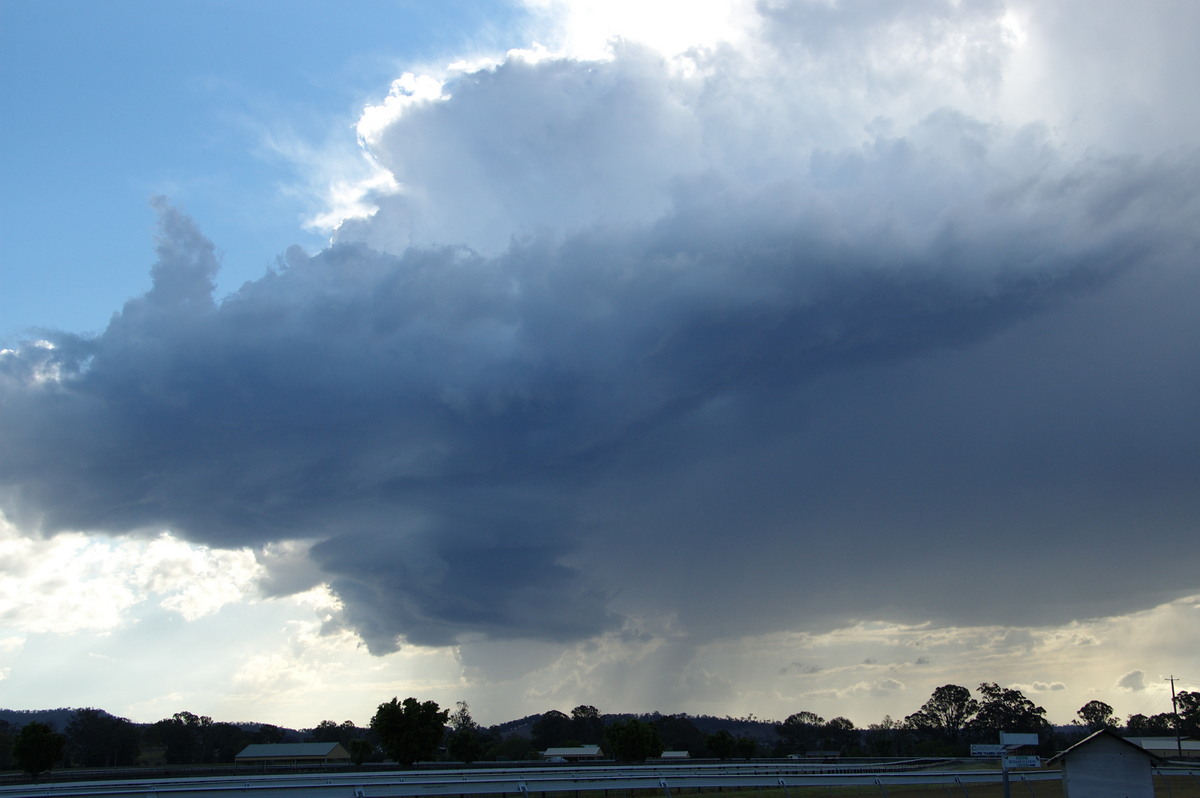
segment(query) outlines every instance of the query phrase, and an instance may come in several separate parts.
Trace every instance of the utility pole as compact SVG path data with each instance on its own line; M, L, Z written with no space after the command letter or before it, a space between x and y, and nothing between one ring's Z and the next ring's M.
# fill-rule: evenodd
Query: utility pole
M1175 676L1168 677L1171 684L1172 696L1173 717L1177 744L1177 754L1181 761L1183 757L1182 753L1180 729L1180 720L1177 706L1177 702L1175 688Z

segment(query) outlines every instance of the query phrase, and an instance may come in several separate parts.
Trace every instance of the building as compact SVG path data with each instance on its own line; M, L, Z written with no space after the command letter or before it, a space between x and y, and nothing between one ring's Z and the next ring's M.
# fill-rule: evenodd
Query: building
M1128 741L1138 745L1148 752L1164 759L1178 759L1182 752L1182 757L1186 759L1200 759L1200 740L1186 739L1179 741L1174 737L1126 737Z
M556 747L540 752L542 757L547 760L556 762L588 760L598 760L603 758L603 754L599 745L584 745L573 747Z
M1108 729L1102 729L1048 760L1047 765L1059 764L1063 774L1063 791L1066 798L1154 798L1152 766L1163 761L1158 757Z
M349 764L351 758L349 753L340 743L301 743L251 744L235 756L235 764L278 765L335 764Z

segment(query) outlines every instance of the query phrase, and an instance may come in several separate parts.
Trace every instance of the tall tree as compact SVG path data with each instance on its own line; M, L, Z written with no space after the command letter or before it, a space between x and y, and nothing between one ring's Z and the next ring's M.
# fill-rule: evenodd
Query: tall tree
M726 760L732 758L737 746L734 736L728 730L722 729L706 737L706 746L708 750L712 755L721 760Z
M948 684L936 688L931 696L919 710L905 718L904 723L915 731L951 742L956 742L961 738L962 731L979 709L979 702L971 696L969 689L958 685Z
M628 718L609 725L605 731L605 747L614 758L621 761L643 761L648 758L661 755L663 748L657 729L653 724L634 718Z
M1045 718L1045 709L1036 705L1018 690L1010 688L1003 688L994 683L980 683L979 690L981 697L980 705L976 715L968 724L968 728L980 735L1002 732L1021 732L1032 733L1045 731L1050 725Z
M102 710L93 708L84 708L76 710L66 727L67 749L73 764L88 767L128 766L136 763L140 750L140 734L138 728L128 719L116 717Z
M23 771L33 777L52 768L62 755L66 744L66 738L46 723L32 722L25 725L16 735L13 744L12 753L15 764Z
M447 751L453 759L467 763L478 761L484 754L484 744L479 727L470 715L469 707L467 701L458 701L454 712L449 715L449 723L451 730L447 742Z
M405 767L410 767L417 761L433 759L444 735L449 710L441 710L435 701L418 702L415 698L410 697L401 702L394 696L391 701L380 705L370 723L370 728L378 736L382 749L393 759Z
M168 718L156 722L152 728L152 734L165 749L165 757L168 764L185 764L208 763L213 761L212 743L210 731L214 721L208 716L199 716L187 711L181 711Z
M826 722L823 718L809 711L802 711L788 716L783 723L775 726L776 731L786 742L786 748L792 752L803 753L818 748L822 738L822 728Z
M822 726L822 749L827 750L836 750L844 754L848 754L859 747L861 735L859 731L850 720L844 717L835 717Z
M571 718L561 711L551 710L542 714L532 727L532 737L534 745L540 750L562 746L572 738L573 732L573 724Z
M584 744L598 744L603 740L604 730L604 724L601 714L595 706L587 705L581 705L574 708L571 713L572 727L572 736Z
M1083 725L1092 731L1113 727L1116 725L1112 719L1113 709L1109 704L1098 700L1091 700L1079 709L1077 713Z

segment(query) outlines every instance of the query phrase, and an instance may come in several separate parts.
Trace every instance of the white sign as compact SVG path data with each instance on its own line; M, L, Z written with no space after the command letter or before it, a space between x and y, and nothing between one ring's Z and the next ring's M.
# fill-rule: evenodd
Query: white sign
M1007 756L1004 761L1005 767L1012 768L1033 768L1041 766L1040 758L1036 756Z
M1037 733L1009 733L1001 732L1000 736L1001 744L1009 747L1026 746L1036 746L1040 743Z
M1005 746L996 744L971 744L971 756L990 757L1001 757L1005 752Z

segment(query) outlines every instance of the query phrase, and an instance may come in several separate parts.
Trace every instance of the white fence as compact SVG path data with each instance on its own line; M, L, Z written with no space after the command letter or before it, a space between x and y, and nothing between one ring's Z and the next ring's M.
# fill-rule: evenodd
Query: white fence
M0 787L0 798L92 797L97 798L231 798L236 795L257 798L408 798L423 796L510 796L514 798L540 798L540 794L572 794L584 792L622 793L635 790L654 790L669 798L674 791L749 789L784 789L820 786L875 785L885 796L888 786L996 784L1003 778L998 770L945 771L913 771L913 763L890 765L698 765L592 766L576 768L496 768L471 770L319 773L284 775L236 775L196 778L74 782ZM1061 779L1058 770L1032 770L1009 773L1013 783Z

